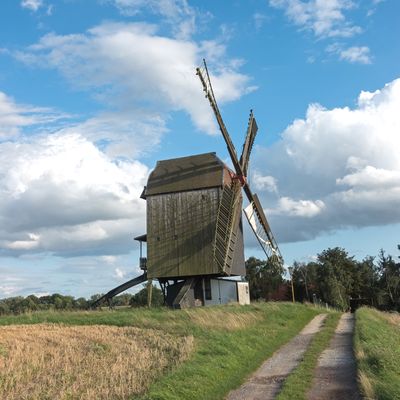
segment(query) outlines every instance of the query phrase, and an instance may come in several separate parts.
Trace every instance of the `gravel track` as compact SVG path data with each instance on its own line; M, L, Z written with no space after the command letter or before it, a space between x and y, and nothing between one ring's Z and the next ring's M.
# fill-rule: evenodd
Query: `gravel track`
M355 322L354 314L347 313L342 315L329 346L326 350L323 351L319 358L317 367L314 373L313 387L308 394L308 400L361 400L357 385L357 377L356 364L353 352L353 334Z
M272 357L265 361L259 369L251 376L247 382L237 389L229 393L226 400L266 400L273 399L278 393L282 386L283 382L286 378L299 363L310 342L313 337L321 328L323 322L327 314L319 314L311 322L307 324L299 334L288 343L275 352Z

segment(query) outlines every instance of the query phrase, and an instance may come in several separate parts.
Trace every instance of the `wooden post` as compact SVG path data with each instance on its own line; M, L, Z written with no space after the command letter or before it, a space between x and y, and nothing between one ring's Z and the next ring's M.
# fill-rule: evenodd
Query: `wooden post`
M288 268L291 280L292 297L292 302L295 303L294 287L293 282L293 267L290 267Z
M147 289L147 304L149 308L151 307L152 299L152 287L153 287L152 283L152 279L150 279L148 280Z

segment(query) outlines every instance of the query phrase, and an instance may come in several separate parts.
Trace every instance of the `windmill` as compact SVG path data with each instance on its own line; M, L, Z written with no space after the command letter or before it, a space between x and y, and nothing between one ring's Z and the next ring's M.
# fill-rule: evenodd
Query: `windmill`
M155 168L151 173L141 196L147 202L147 234L136 237L140 244L140 267L145 273L113 289L94 303L96 305L135 285L149 280L149 290L153 279L157 279L163 292L165 303L174 308L226 303L230 301L249 302L248 283L229 279L228 277L245 275L242 215L242 188L250 204L243 211L268 260L281 264L283 260L257 195L252 193L247 178L250 155L258 128L253 113L250 113L245 141L239 158L222 118L216 101L205 59L203 66L195 70L201 82L227 146L234 170L229 169L213 152L174 159L158 161ZM147 245L147 258L142 256L142 246L145 241Z

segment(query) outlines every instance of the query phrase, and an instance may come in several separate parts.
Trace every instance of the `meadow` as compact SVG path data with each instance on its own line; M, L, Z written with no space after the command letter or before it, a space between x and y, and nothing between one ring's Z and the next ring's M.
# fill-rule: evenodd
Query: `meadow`
M185 360L193 349L193 336L178 337L167 334L160 335L158 331L132 327L94 326L67 326L60 324L36 324L34 325L13 325L0 328L1 363L0 368L0 386L1 398L10 400L31 399L55 399L59 398L72 399L123 399L142 392L150 382L162 374L164 370Z
M0 318L0 398L15 399L110 399L223 399L229 390L236 387L272 353L298 333L320 310L311 307L287 303L258 303L248 306L238 306L234 305L184 310L152 309L127 309L112 311L64 312L40 312Z
M366 400L400 400L400 315L397 313L392 313L380 312L374 309L365 307L358 310L356 314L355 343L355 354L357 359L360 385Z

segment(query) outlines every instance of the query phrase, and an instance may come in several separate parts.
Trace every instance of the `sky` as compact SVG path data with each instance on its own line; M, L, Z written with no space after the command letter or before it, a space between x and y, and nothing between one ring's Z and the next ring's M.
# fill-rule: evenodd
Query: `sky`
M136 236L145 233L145 201L139 198L156 161L214 151L229 165L229 157L194 69L206 58L220 111L237 150L242 148L250 109L254 110L259 129L251 157L248 179L254 192L258 193L287 266L296 261L307 262L329 247L342 247L357 259L377 254L381 248L396 257L400 236L400 32L398 21L400 2L396 0L250 0L246 1L132 0L4 0L0 7L0 297L54 293L85 297L108 290L139 274ZM246 257L263 255L249 229L245 230Z

